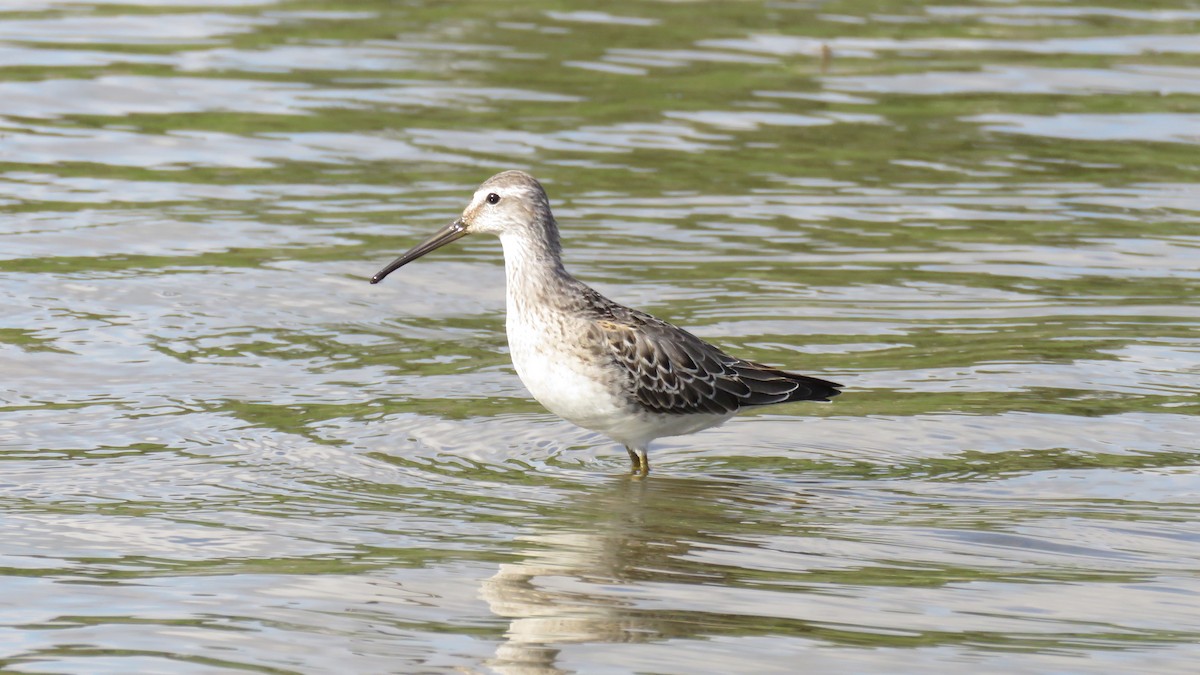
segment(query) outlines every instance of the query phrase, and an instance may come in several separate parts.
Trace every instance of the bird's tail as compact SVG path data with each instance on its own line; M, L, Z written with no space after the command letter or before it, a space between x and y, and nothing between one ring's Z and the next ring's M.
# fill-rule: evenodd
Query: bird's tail
M799 385L790 394L786 400L787 402L812 400L813 401L828 401L833 397L840 394L843 385L814 377L787 372L783 374L791 381Z
M785 371L751 362L742 362L734 366L741 383L750 389L748 393L740 397L742 406L751 406L800 401L827 401L840 393L842 385L818 378Z

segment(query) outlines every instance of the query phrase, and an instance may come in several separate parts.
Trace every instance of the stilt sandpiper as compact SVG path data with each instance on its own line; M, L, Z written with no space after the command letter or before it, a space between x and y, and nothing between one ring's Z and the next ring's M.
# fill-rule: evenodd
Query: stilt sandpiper
M562 263L559 231L544 189L531 175L520 171L506 171L489 178L477 190L462 215L376 273L370 283L378 283L395 270L448 243L474 233L497 234L503 247L507 285L507 335L514 369L535 399L550 411L575 424L600 433L626 446L634 475L644 476L649 472L648 444L656 438L692 433L724 423L743 408L795 401L826 401L840 393L840 384L739 359L667 322L609 300L568 273Z

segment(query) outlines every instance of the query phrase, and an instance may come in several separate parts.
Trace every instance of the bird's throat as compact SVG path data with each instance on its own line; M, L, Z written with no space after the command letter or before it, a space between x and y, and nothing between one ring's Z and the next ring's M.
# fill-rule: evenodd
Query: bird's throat
M500 239L504 250L508 312L524 313L534 306L547 307L547 303L562 296L563 287L572 284L573 280L563 267L558 247L547 241L515 235L502 235Z

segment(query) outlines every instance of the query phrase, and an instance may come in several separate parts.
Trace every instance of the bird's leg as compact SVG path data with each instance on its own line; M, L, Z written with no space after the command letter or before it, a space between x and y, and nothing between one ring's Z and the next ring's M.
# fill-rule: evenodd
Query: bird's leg
M626 449L632 464L631 474L638 474L641 470L641 461L639 455L629 446L625 446Z
M649 470L648 456L646 450L640 448L636 450L629 446L625 446L632 464L631 474L644 477L648 474Z

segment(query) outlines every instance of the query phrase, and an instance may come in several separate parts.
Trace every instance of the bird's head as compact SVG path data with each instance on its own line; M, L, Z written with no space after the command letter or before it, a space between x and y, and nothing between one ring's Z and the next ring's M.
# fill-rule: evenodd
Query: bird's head
M388 274L438 248L471 234L486 233L498 236L517 235L537 235L541 232L548 236L557 237L546 193L538 181L523 171L511 170L494 175L478 187L470 202L459 217L376 273L371 279L372 284L382 281Z

